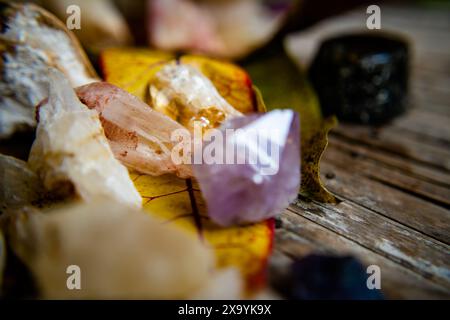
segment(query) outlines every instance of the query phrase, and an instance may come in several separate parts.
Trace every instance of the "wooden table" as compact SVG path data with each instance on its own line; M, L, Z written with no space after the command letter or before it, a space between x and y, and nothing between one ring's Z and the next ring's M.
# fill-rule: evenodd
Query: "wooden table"
M381 283L384 294L389 298L450 298L450 81L450 8L445 10L382 6L382 25L398 29L410 38L414 55L412 66L411 90L409 111L388 125L378 128L341 124L331 132L328 148L321 164L321 175L326 187L342 201L337 205L327 205L300 198L285 211L275 237L275 251L270 263L273 282L285 271L292 258L315 252L354 255L367 265L377 264L381 269Z

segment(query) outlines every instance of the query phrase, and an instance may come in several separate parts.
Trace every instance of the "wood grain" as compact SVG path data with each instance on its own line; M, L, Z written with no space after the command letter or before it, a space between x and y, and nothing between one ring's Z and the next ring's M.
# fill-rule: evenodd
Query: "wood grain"
M381 5L383 28L404 34L410 41L412 57L411 88L406 113L383 126L376 128L351 124L341 124L331 132L329 144L321 162L321 177L328 189L342 201L336 205L321 204L301 197L284 212L280 220L281 227L276 230L275 252L271 260L271 279L275 286L283 283L293 259L297 259L311 253L339 254L355 256L366 265L375 264L382 269L382 289L387 298L402 299L450 299L450 100L450 43L448 36L450 25L450 8L434 9L414 7ZM346 15L346 19L361 20L364 16L364 7Z
M407 299L412 297L420 299L441 299L446 297L446 288L432 282L387 258L382 256L356 244L351 240L343 237L315 223L300 216L291 216L293 215L282 218L284 227L281 231L276 233L275 245L278 248L270 261L272 282L276 283L287 274L280 271L288 269L293 258L301 257L311 253L317 253L339 255L350 255L356 257L366 265L377 265L380 267L382 276L382 289L389 299Z
M357 204L397 222L442 242L446 244L450 244L450 236L448 230L450 229L449 214L448 210L404 192L392 188L376 181L371 180L358 174L352 174L338 167L328 163L322 165L323 178L326 182L327 186L333 193L338 194L340 198Z
M335 206L305 201L297 201L294 205L290 205L287 215L298 214L341 235L352 240L362 246L380 254L420 274L425 277L450 288L450 270L449 266L450 254L448 246L409 228L370 211L353 203L345 201Z

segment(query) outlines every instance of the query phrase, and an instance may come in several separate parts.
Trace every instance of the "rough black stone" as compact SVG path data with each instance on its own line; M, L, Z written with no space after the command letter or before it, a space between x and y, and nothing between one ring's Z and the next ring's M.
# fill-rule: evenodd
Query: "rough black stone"
M384 123L405 111L405 101L408 89L409 67L408 44L401 39L389 34L361 33L363 34L351 34L329 39L322 43L309 71L309 77L319 97L323 113L327 115L336 114L339 120L343 121L375 125Z

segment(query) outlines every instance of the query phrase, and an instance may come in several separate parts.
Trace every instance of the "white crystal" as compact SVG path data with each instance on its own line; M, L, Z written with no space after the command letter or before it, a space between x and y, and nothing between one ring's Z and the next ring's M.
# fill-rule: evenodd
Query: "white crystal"
M173 118L189 129L193 130L193 121L207 121L207 127L214 127L220 125L221 122L233 117L242 116L242 114L231 106L219 93L211 81L192 65L172 63L165 66L155 74L155 80L151 82L150 91L153 108ZM217 118L217 122L213 118ZM207 114L211 115L209 118Z
M64 186L73 187L77 195L84 200L89 201L97 197L108 197L135 206L141 206L141 198L129 176L127 169L114 157L104 133L96 111L89 109L79 101L70 85L63 75L55 69L49 69L50 88L48 100L41 105L38 110L39 122L36 134L36 139L30 152L29 163L30 167L37 172L47 189L56 192L63 191Z

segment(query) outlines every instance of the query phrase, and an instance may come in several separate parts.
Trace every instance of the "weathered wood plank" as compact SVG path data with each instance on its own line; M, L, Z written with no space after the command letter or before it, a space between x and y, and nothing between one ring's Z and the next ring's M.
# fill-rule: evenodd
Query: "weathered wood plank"
M447 73L450 68L450 58L448 53L424 52L415 52L415 57L411 64L413 71L419 69L425 70L431 72L439 74ZM428 93L425 91L419 90L419 93ZM446 102L441 99L440 100L442 102Z
M351 157L361 159L371 159L380 163L384 166L402 172L415 178L433 183L441 186L450 187L450 173L424 165L416 163L405 158L382 150L375 150L369 146L350 143L338 138L331 136L330 139L329 150L335 150L349 154ZM327 148L324 154L323 161L333 163L334 159Z
M423 142L404 135L392 135L383 130L375 130L372 128L363 126L346 124L341 124L331 131L332 135L338 136L352 142L361 143L377 149L385 151L419 162L435 167L450 171L450 151L443 148L427 144Z
M434 8L403 6L398 6L391 4L381 4L383 25L387 27L395 27L402 28L415 27L422 30L426 30L430 33L435 32L447 32L450 27L449 9L442 8L442 10L432 9ZM360 11L359 10L352 13L353 15Z
M443 88L440 86L435 86L423 83L424 81L421 82L416 80L412 84L411 89L410 87L410 92L413 92L413 96L423 95L429 98L432 98L435 103L444 104L448 105L448 101L450 101L450 92L448 88Z
M286 269L290 261L288 256L301 256L313 252L352 254L367 264L377 264L382 268L383 288L389 298L450 298L450 213L448 209L450 202L450 71L450 43L447 39L450 26L450 10L429 10L381 5L383 30L393 30L408 37L411 44L412 62L410 105L406 114L394 120L391 124L377 129L361 126L342 124L332 132L329 147L324 156L321 167L322 176L328 188L344 201L335 206L308 201L304 199L298 201L282 215L283 227L276 232L276 254L274 258L277 270ZM345 15L344 20L365 24L365 10L361 8Z
M450 109L447 101L439 101L432 96L420 94L413 92L411 94L412 97L411 102L412 108L422 110L429 112L435 113L439 115L450 116Z
M406 127L402 128L395 125L391 125L390 127L386 128L386 131L395 136L400 135L419 141L428 145L450 150L450 143L449 139L444 136L438 137L429 134L425 132L419 132L421 131L412 127Z
M413 85L412 90L416 90L421 91L427 95L438 95L442 98L447 97L450 91L450 77L448 72L442 73L438 71L431 71L424 68L417 67L413 72L414 73L411 78L412 84Z
M283 228L277 230L275 242L275 251L270 260L270 281L276 286L283 283L292 261L292 257L301 257L311 253L335 254L340 255L351 255L357 257L364 265L378 265L381 270L381 282L382 290L387 298L396 299L440 299L449 298L450 293L447 289L428 280L406 268L351 241L325 228L298 215L294 216L288 214L288 216L282 215Z
M421 66L425 63L426 66L433 66L433 70L443 70L435 64L436 60L442 61L442 57L447 57L450 50L450 43L448 39L449 22L450 10L444 8L441 10L428 10L425 8L394 8L390 5L380 4L382 14L381 25L384 32L392 32L403 36L409 41L413 59L412 66ZM366 30L366 7L361 7L335 18L336 24L345 25L351 25L362 30Z
M423 107L419 106L415 107L418 109L421 109L438 114L438 115L449 116L450 114L450 109L448 105L437 103L428 102L425 98L422 103Z
M306 242L303 237L283 229L276 237L275 244L284 249L276 249L269 262L270 273L270 277L269 281L276 287L286 285L284 280L288 275L289 267L294 258L298 258L311 253L319 253L335 255L350 255L355 257L361 261L364 265L376 265L380 267L381 271L381 289L386 298L391 299L449 299L450 293L446 288L442 287L399 265L392 261L374 253L362 247L356 245L349 240L331 232L327 233L326 229L316 229L307 228L313 232L318 232L319 236L315 239L318 243Z
M340 197L369 209L402 224L445 243L450 245L450 211L423 200L364 177L357 173L348 171L328 163L322 163L321 168L322 174L322 178L325 182L328 189Z
M297 201L289 207L287 215L299 215L356 242L360 245L400 264L405 267L414 271L438 284L450 289L450 247L405 226L397 223L370 210L350 202L344 201L337 205L321 204L303 199Z
M334 147L331 143L326 155L334 165L343 168L348 168L369 178L397 188L438 204L442 206L450 206L450 191L448 187L442 186L413 176L397 169L386 166L381 162L360 156L355 152L349 151L343 148Z
M417 140L421 140L426 139L428 144L429 143L446 148L450 148L450 117L440 114L436 114L420 109L411 109L408 113L401 117L397 118L389 129L391 129L392 134L398 135L404 133L414 133Z

